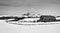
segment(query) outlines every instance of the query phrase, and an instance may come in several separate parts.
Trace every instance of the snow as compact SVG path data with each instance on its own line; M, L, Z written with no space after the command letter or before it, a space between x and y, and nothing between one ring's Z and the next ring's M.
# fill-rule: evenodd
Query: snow
M60 17L57 17L59 18L55 18L58 20L60 20Z
M26 21L32 21L39 20L39 18L27 18L22 20Z
M5 20L0 20L0 33L59 33L60 31L60 24L47 25L17 25L6 23Z

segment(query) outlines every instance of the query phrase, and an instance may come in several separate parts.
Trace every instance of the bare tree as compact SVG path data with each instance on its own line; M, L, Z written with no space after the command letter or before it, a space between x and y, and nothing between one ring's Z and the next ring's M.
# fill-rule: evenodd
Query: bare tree
M24 16L28 16L27 17L31 14L29 12L25 14L21 14Z

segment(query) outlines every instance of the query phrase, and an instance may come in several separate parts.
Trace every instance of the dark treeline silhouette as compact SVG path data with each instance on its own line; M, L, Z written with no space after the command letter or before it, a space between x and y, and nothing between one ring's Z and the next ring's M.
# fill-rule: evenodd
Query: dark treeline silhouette
M38 22L42 21L40 22L51 22L60 21L60 20L56 20L56 17L49 15L42 15L39 17L34 17L30 16L26 17L0 17L0 20L4 20L13 19L15 19L10 21L17 21L27 18L38 18L40 19L36 21ZM28 13L28 15L29 15L29 14ZM35 22L35 21L34 20L34 22Z

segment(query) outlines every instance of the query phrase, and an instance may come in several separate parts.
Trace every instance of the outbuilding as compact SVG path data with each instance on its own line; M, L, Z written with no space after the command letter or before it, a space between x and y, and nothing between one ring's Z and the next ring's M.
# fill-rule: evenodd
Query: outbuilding
M56 21L56 18L54 16L48 15L43 15L40 17L40 21L43 22L47 22Z

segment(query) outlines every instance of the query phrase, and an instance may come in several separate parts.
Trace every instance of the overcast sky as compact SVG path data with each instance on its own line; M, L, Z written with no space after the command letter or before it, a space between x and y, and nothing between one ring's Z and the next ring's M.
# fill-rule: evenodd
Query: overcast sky
M0 5L7 6L39 6L43 4L45 5L46 4L58 4L56 5L60 4L60 0L0 0Z
M19 14L28 12L33 13L37 13L45 14L49 14L53 15L51 14L55 15L59 15L60 11L60 0L0 0L0 8L1 12L0 10L1 14Z

